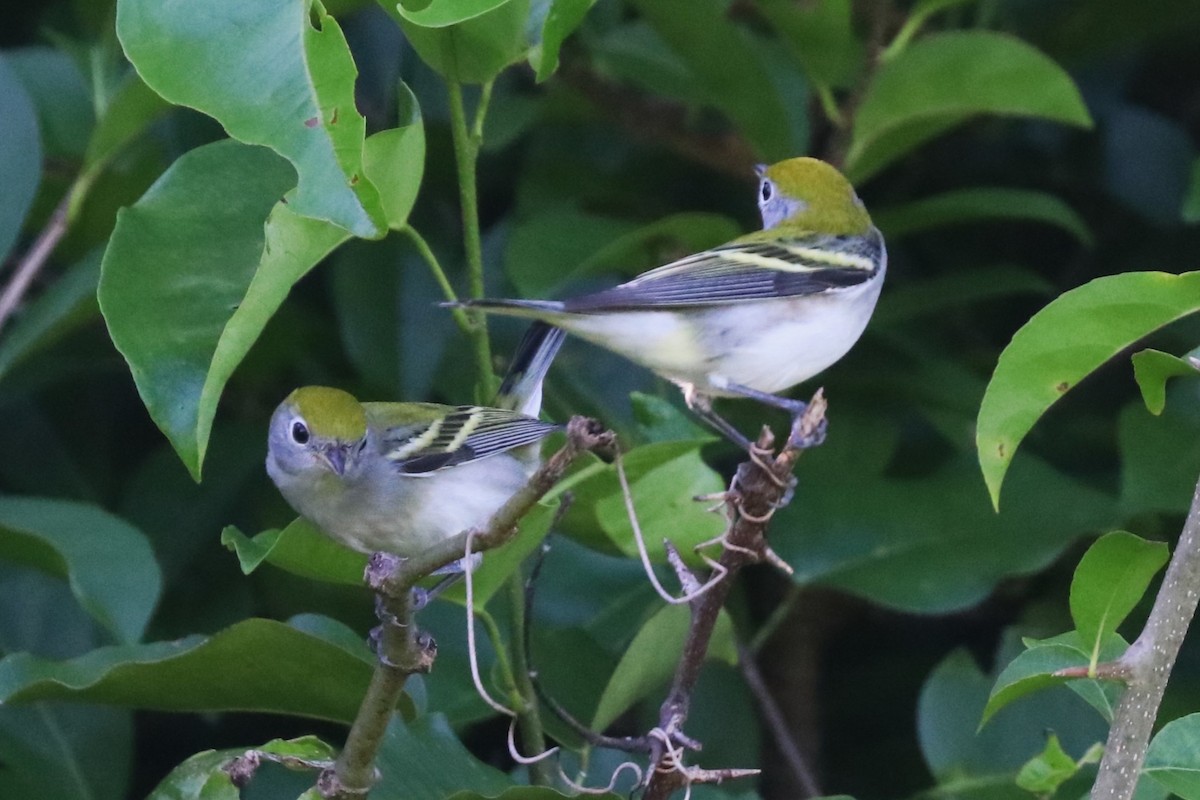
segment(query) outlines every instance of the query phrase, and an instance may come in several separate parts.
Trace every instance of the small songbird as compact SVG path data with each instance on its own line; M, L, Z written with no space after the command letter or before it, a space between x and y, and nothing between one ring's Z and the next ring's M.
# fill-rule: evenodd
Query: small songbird
M540 441L562 426L538 420L544 377L566 334L550 326L535 322L520 346L493 407L439 405L431 403L358 402L351 394L331 387L309 386L294 390L276 409L269 425L267 471L291 506L332 538L360 552L383 551L407 558L442 539L482 525L522 486L539 465Z
M862 334L875 307L885 275L887 258L883 238L850 183L835 167L817 159L802 156L759 168L758 202L764 229L649 271L612 289L562 300L482 299L458 303L491 313L539 319L627 357L680 386L690 408L738 444L748 446L747 439L712 410L712 397L749 397L799 415L806 405L776 395L825 370L845 355Z

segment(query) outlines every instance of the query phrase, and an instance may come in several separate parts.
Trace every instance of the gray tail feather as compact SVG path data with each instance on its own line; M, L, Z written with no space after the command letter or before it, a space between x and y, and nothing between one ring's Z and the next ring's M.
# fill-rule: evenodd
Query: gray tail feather
M493 312L506 315L533 318L539 318L547 313L552 314L563 311L563 305L562 301L542 300L500 299L476 299L439 303L444 307L476 308L488 312Z
M539 414L541 405L543 381L566 336L566 331L540 321L534 321L518 346L496 397L495 405L535 417Z

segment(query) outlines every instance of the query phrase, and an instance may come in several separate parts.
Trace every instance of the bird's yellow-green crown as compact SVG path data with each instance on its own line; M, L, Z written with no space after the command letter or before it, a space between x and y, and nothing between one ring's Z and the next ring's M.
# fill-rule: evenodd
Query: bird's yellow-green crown
M799 224L807 229L836 234L864 234L872 225L870 217L848 180L833 166L816 158L798 157L772 164L762 173L773 182L779 191L792 198L804 201L805 208L785 222Z
M366 435L367 420L364 408L360 402L347 392L334 388L318 386L308 386L294 390L288 398L314 435L326 439L334 439L342 441L354 441Z

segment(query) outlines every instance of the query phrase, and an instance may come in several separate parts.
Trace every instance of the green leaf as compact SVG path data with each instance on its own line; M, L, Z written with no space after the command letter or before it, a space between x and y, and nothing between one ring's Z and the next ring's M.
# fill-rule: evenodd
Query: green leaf
M578 794L567 795L549 787L533 786L514 786L498 794L483 794L473 791L456 792L445 799L448 800L558 800L562 798L580 797ZM625 796L609 792L594 794L590 792L585 796L599 800L621 800Z
M354 83L357 72L339 25L316 0L273 0L246 4L235 0L213 0L200 15L189 7L149 0L123 0L118 4L117 32L127 55L149 86L171 102L196 108L216 118L234 139L269 147L294 165L299 181L287 198L293 214L327 221L361 237L378 238L386 228L379 192L363 171L365 120L355 106Z
M507 0L434 0L418 11L409 11L402 2L397 4L397 10L403 18L419 26L429 28L438 28L450 26L482 15L504 4Z
M129 781L133 764L134 727L131 712L82 705L40 704L32 707L4 706L0 712L0 796L7 798L36 798L40 800L75 800L82 797L91 800L123 800L129 797Z
M783 99L775 89L759 47L751 37L728 19L725 3L718 0L629 0L668 44L677 56L686 63L708 102L725 113L744 134L760 157L772 162L793 155L795 147L788 124L788 114Z
M1169 722L1151 740L1142 771L1168 791L1184 800L1197 800L1200 796L1200 713L1194 713Z
M339 641L334 643L274 620L247 619L209 637L193 636L172 642L104 647L67 661L56 662L19 652L0 661L0 703L25 703L48 699L66 699L124 707L168 711L215 711L234 710L291 714L340 722L352 721L371 677L374 659L364 645L357 656L347 652Z
M1074 775L1078 770L1078 765L1062 748L1057 736L1050 732L1043 751L1024 765L1018 773L1016 780L1019 787L1035 794L1053 794L1059 786Z
M1105 735L1106 727L1103 721L1068 692L1053 690L1040 697L1038 702L1019 704L981 730L977 730L993 679L981 672L965 649L959 648L948 655L929 676L921 690L917 711L918 737L923 756L939 783L976 782L1004 775L1002 783L1012 787L1016 771L1039 751L1046 729L1053 729L1068 751L1083 752ZM1006 635L996 659L999 664L1011 657L1012 635Z
M469 0L465 3L456 3L445 0L433 3L425 9L431 19L452 19L460 8L469 14L460 21L440 27L428 27L411 20L409 11L392 0L379 0L380 5L403 29L405 36L424 62L445 78L466 84L481 84L491 81L506 67L520 59L528 49L527 27L530 11L530 0ZM487 10L473 13L486 6Z
M1147 512L1186 515L1195 489L1196 475L1200 473L1200 410L1194 403L1179 402L1168 405L1160 417L1148 415L1140 403L1130 403L1123 408L1118 416L1117 437L1120 459L1120 494L1121 510L1125 518Z
M95 318L98 313L96 292L100 271L100 251L95 251L70 267L23 308L21 314L9 323L10 327L0 339L0 380L29 357L54 343Z
M134 642L140 639L158 598L161 584L160 572L145 536L126 522L96 507L71 501L34 498L0 497L0 557L35 567L50 574L66 578L79 604L121 642Z
M422 716L408 724L394 715L382 742L376 764L383 778L370 794L383 800L440 800L461 791L472 791L492 798L513 786L513 780L495 768L480 761L464 747L442 714L435 713Z
M861 71L864 61L865 49L854 33L851 0L818 0L812 3L799 4L786 0L761 0L758 7L769 22L777 29L792 55L802 66L805 72L814 82L836 88L848 88Z
M1093 245L1093 237L1085 222L1074 210L1057 196L1038 191L999 187L978 187L944 193L880 211L872 215L877 225L885 234L889 241L919 232L946 226L993 219L1030 220L1056 226L1072 235L1082 244L1089 246Z
M941 11L974 0L919 0L909 12L902 26L891 42L879 56L881 62L888 62L905 49L908 43L930 17Z
M872 326L897 326L925 317L936 317L949 311L973 305L1016 295L1052 295L1054 286L1038 273L1026 267L1011 265L999 265L958 271L892 287L882 297L872 320Z
M590 727L601 732L638 701L665 683L674 672L690 625L690 611L686 605L667 605L662 608L643 625L626 648L605 689L593 714ZM738 663L732 624L723 611L714 630L707 658L720 660L730 664Z
M367 557L344 546L327 536L305 519L298 518L281 530L270 530L249 538L232 526L227 526L221 533L221 543L237 554L243 574L250 574L264 562L305 578L340 584L362 586Z
M1147 409L1156 416L1162 414L1166 401L1166 383L1171 377L1196 376L1198 369L1197 365L1191 361L1153 349L1146 349L1134 354L1131 358L1134 370L1134 374Z
M41 148L47 156L74 160L83 157L95 122L91 90L77 65L66 52L46 46L35 46L6 50L4 56L8 64L19 77L36 109L41 139Z
M1154 575L1165 565L1169 557L1168 546L1162 542L1150 542L1125 531L1115 531L1105 535L1092 544L1076 568L1070 590L1071 613L1083 643L1091 652L1090 666L1094 668L1098 662L1101 643L1112 634L1141 599Z
M482 610L490 599L520 567L524 560L535 551L549 533L551 525L558 514L557 505L538 505L520 521L518 535L504 546L484 553L482 562L472 575L475 608ZM465 585L461 582L449 588L441 597L465 605Z
M706 504L692 498L724 491L725 486L721 477L703 462L698 451L704 441L679 442L675 441L644 445L628 452L623 457L633 503L650 558L658 563L666 559L663 539L670 539L686 560L695 560L692 547L721 535L727 525L723 515L708 512ZM602 535L624 555L637 558L638 552L633 530L614 466L607 467L574 488L576 508L581 515L588 511Z
M235 758L241 757L249 749L272 754L315 761L334 759L335 753L331 747L312 735L289 740L276 739L255 748L234 748L218 751L209 750L193 755L171 771L147 798L147 800L238 800L240 793L223 768Z
M1040 642L1028 642L1028 649L1021 653L1005 666L996 679L981 715L978 727L982 729L998 711L1018 699L1034 692L1065 683L1098 711L1107 720L1111 720L1119 689L1116 684L1089 679L1071 679L1058 677L1053 674L1062 669L1088 666L1092 653L1090 644L1086 647L1076 632L1072 632ZM1099 652L1105 660L1115 660L1127 649L1127 643L1116 634L1108 634L1103 640Z
M414 205L423 177L426 149L423 121L417 99L407 84L401 82L398 89L399 125L395 128L381 131L367 138L364 145L364 169L367 175L379 188L385 218L390 229L399 230L406 226L409 215Z
M90 137L84 157L84 169L78 181L86 190L122 149L139 136L154 122L172 109L172 105L147 86L137 72L130 70L108 102Z
M870 85L856 115L852 140L846 159L847 174L854 182L862 181L928 139L978 114L1029 116L1090 128L1092 121L1070 76L1047 56L1017 38L984 30L934 34L917 41L880 69Z
M980 465L994 505L998 508L1000 488L1015 451L1035 422L1056 400L1116 353L1153 331L1200 308L1200 271L1178 275L1158 272L1140 272L1103 277L1063 294L1036 314L1017 332L1002 354L988 386L979 411L976 439Z
M645 442L662 442L683 440L696 441L717 441L716 433L699 425L694 417L668 400L660 397L633 391L629 397L634 419L638 428L639 437Z
M537 83L545 82L557 69L561 47L566 38L581 24L588 11L597 0L551 0L550 8L542 25L540 43L530 51L529 60L536 73Z
M0 185L5 188L0 194L0 263L6 259L21 230L24 220L36 193L41 177L42 149L37 117L34 105L18 75L9 65L7 58L0 54L0 119L4 119L4 135L0 139Z

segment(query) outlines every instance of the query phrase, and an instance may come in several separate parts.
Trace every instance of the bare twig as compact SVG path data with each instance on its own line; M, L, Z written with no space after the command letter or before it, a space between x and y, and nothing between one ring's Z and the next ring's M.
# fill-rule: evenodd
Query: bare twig
M734 512L732 521L723 539L726 545L719 562L729 575L690 603L691 623L671 687L660 709L658 735L651 753L654 766L643 800L665 800L676 790L697 782L717 782L735 776L730 770L713 772L684 767L681 763L681 748L670 744L687 719L692 695L720 612L731 589L735 573L747 564L770 561L764 533L771 516L780 506L790 486L791 473L801 452L820 439L827 404L819 389L804 415L796 421L785 445L776 457L770 458L773 437L768 428L763 429L750 460L739 465L729 500Z
M572 462L585 451L612 448L615 437L593 420L574 416L567 425L568 442L542 465L522 488L492 516L485 530L479 533L464 532L441 542L414 557L402 560L376 553L367 567L366 582L380 597L381 632L377 643L378 663L345 745L333 767L323 771L317 785L323 797L333 800L351 800L365 797L377 778L373 763L394 708L409 675L429 671L436 656L436 643L416 628L412 592L418 581L438 568L463 557L469 545L474 553L500 546L511 539L521 518L561 479Z
M43 267L51 254L68 229L68 210L73 192L68 191L51 214L41 232L19 263L13 275L0 294L0 330L20 305L34 279Z
M1198 483L1183 530L1144 628L1138 638L1113 666L1101 665L1097 668L1113 669L1126 676L1127 686L1115 710L1105 751L1091 795L1094 800L1127 800L1132 797L1140 776L1153 727L1167 682L1200 597L1200 483Z
M801 751L778 704L769 689L758 666L756 654L740 638L737 642L739 667L747 686L755 697L763 713L765 722L797 783L802 789L805 797L816 797L822 794L813 771Z

